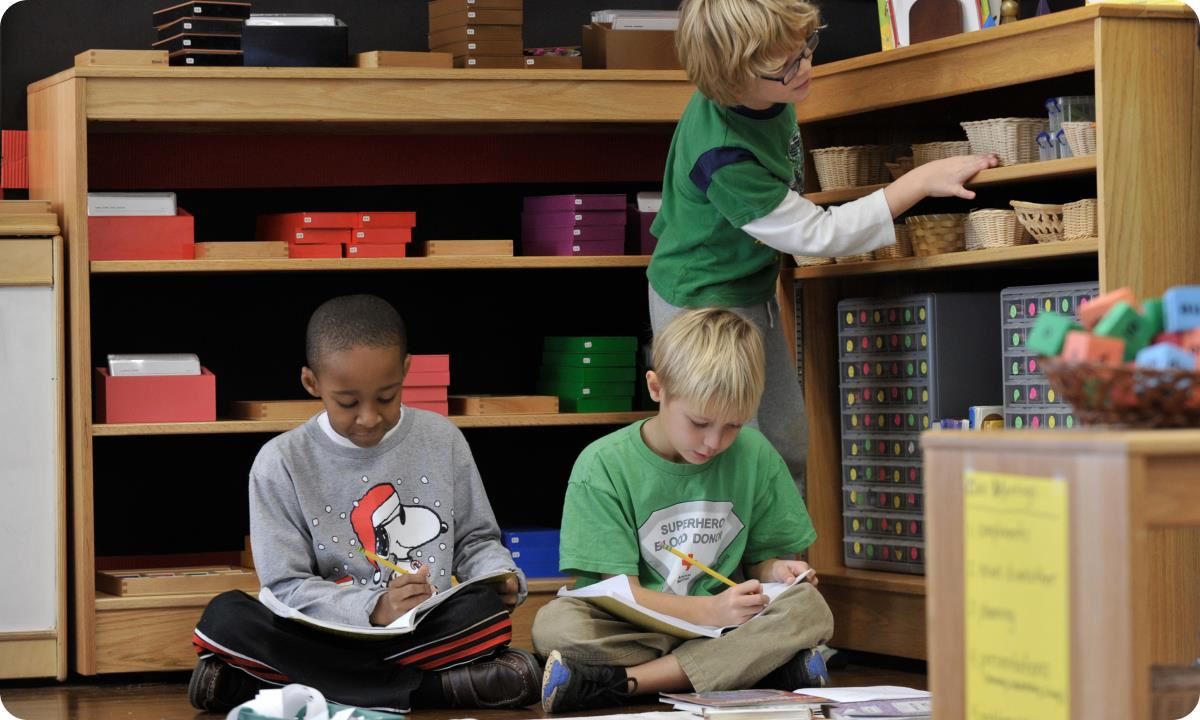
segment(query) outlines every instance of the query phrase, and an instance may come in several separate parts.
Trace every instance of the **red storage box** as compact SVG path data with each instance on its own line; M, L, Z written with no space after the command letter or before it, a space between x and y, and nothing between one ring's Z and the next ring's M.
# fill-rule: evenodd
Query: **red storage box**
M277 241L282 240L293 244L308 245L316 244L331 245L339 245L352 242L353 234L353 229L313 229L299 228L268 238Z
M316 258L320 259L329 258L342 258L342 246L339 244L302 244L288 243L288 258Z
M410 407L434 412L443 416L449 416L448 402L408 402L406 399L404 404Z
M293 229L346 229L358 226L359 218L358 213L348 212L294 212L290 213L267 214L258 216L258 224L260 229L273 229L278 228Z
M448 386L418 386L404 387L402 395L404 404L440 402L444 403L448 402Z
M417 373L449 373L450 369L450 356L447 354L413 354L409 370L410 374ZM405 385L409 384L406 380Z
M89 260L163 260L194 259L194 218L184 210L178 208L176 216L102 216L88 217L88 234Z
M401 258L406 257L407 244L344 244L344 256L348 258Z
M368 211L357 214L357 221L355 227L362 228L386 228L401 229L406 228L411 230L416 224L416 212L402 211L372 212Z
M94 376L95 422L102 423L212 422L216 420L216 378L208 369L201 367L201 375L175 376L110 376L107 368L96 368Z
M412 241L412 228L406 228L369 227L371 228L356 228L352 230L351 242L356 243L387 244L405 244Z

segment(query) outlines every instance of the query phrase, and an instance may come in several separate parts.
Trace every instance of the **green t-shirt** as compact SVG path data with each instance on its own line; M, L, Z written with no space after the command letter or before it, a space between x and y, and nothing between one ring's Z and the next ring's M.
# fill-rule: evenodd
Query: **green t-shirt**
M803 188L804 155L793 104L780 104L763 111L720 106L698 92L693 95L675 130L664 173L662 206L650 230L659 239L647 272L650 284L663 299L677 307L743 307L767 302L774 294L779 267L779 252L755 240L739 228L774 211L784 199L788 190Z
M636 575L643 587L673 594L712 595L726 587L697 568L684 569L682 560L665 549L671 545L730 578L740 566L804 551L816 538L808 512L783 459L758 430L744 427L728 450L702 465L673 463L655 454L641 438L642 420L595 441L582 452L572 471L564 504L560 548L560 569L575 576L579 587L594 583L604 575Z

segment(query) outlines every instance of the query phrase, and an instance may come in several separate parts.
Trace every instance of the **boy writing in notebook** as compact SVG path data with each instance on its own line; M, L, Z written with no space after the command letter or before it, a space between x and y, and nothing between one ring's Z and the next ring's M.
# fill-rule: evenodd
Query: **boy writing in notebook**
M200 658L189 687L189 699L198 709L224 710L252 698L262 683L310 685L343 704L405 711L411 707L520 707L536 701L540 667L529 652L506 649L511 637L510 611L525 595L525 581L499 540L499 530L463 433L442 416L402 405L402 384L410 362L404 325L393 306L372 295L333 298L316 309L308 324L302 384L326 408L303 425L272 439L260 451L250 472L250 524L255 567L262 585L288 606L316 619L358 627L387 626L436 592L450 589L452 574L462 581L496 570L514 571L502 586L472 585L429 612L411 634L383 637L346 636L314 630L295 621L277 618L257 600L239 592L223 593L211 602L193 634Z
M807 454L807 429L804 402L775 299L781 254L833 257L864 253L896 243L893 220L926 196L975 197L962 184L979 171L998 162L994 156L964 156L923 164L885 188L856 201L823 210L802 196L805 155L794 108L808 97L812 76L812 59L818 43L818 7L802 0L684 0L676 40L680 61L697 90L682 114L673 137L664 173L662 206L650 231L659 239L647 271L651 322L655 334L683 308L729 307L755 323L764 334L766 358L765 392L756 416L750 418L785 459L794 477L802 478Z
M615 575L627 575L635 599L641 606L700 625L740 626L719 638L686 640L636 627L579 598L557 598L539 611L532 630L535 649L548 658L542 683L542 705L547 712L563 712L623 703L634 696L669 691L738 689L756 685L790 690L826 684L827 674L818 648L832 636L833 618L812 576L768 604L762 582L791 582L811 569L797 558L816 538L808 513L782 458L758 431L744 426L756 411L764 384L763 342L756 326L728 309L701 309L681 313L653 339L653 370L645 374L649 394L661 404L657 415L604 437L584 449L573 468L564 502L559 567L582 587ZM670 547L723 575L749 578L730 587L670 551Z

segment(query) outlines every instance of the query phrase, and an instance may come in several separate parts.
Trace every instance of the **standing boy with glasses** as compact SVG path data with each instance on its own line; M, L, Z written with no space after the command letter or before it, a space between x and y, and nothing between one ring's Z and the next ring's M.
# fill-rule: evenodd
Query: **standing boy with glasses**
M752 426L758 427L786 461L794 478L802 478L807 454L807 429L803 400L791 355L780 324L775 293L780 253L831 257L865 253L895 243L893 219L927 196L975 197L962 184L981 170L998 164L994 156L964 156L923 164L884 189L842 206L823 209L802 197L804 153L793 106L808 97L812 78L812 55L817 46L819 18L817 7L802 0L683 0L676 43L682 65L698 88L678 123L665 168L662 207L650 231L659 239L648 269L651 323L656 335L681 309L713 306L729 308L758 325L764 336L767 361L766 390Z

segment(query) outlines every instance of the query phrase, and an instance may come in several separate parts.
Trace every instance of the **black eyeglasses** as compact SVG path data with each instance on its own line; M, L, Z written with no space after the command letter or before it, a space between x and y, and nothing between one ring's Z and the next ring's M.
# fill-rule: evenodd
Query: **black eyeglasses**
M815 31L806 39L805 48L796 59L787 66L782 75L778 76L759 75L760 79L775 81L785 85L790 84L795 78L804 60L811 58L819 43L819 31Z

